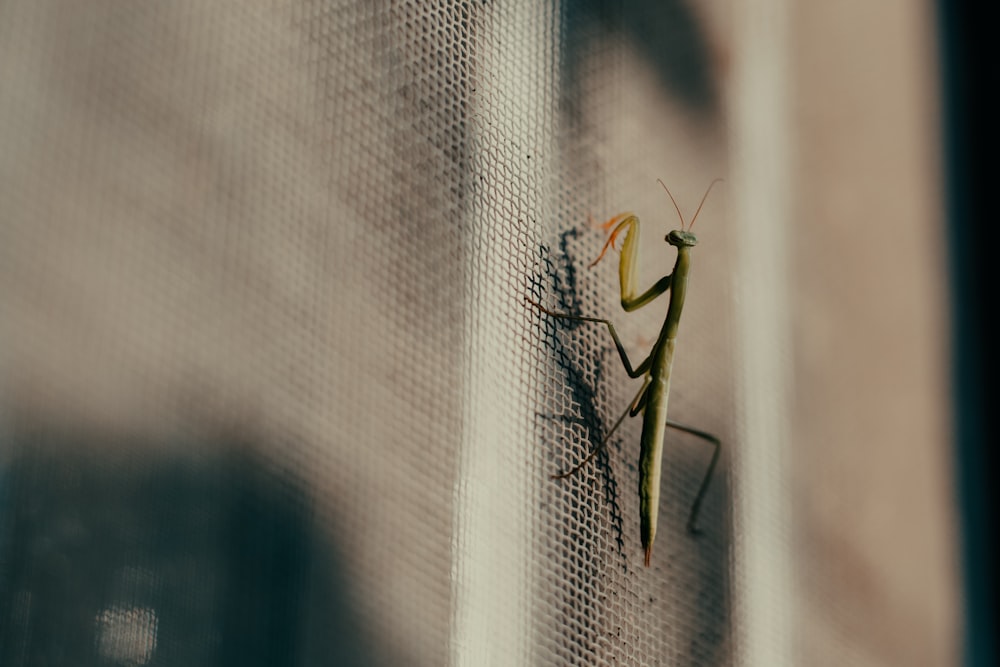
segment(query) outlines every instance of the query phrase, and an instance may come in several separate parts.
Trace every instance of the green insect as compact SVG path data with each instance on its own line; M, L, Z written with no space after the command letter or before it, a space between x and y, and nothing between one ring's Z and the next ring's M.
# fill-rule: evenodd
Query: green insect
M690 231L711 189L721 179L717 179L709 185L687 230L679 207L662 180L658 181L672 201L681 221L681 229L671 231L664 239L678 250L673 272L660 279L644 292L637 294L636 277L638 254L639 220L634 214L622 214L614 217L602 225L603 229L612 231L592 267L601 260L621 232L625 231L625 239L622 245L619 268L621 303L625 311L630 312L642 307L669 290L670 298L665 321L649 356L634 368L613 325L609 320L554 312L531 300L525 299L541 311L556 318L599 323L607 326L628 375L632 378L644 377L642 387L602 441L580 464L565 473L554 475L552 479L564 479L576 473L589 463L606 444L625 417L643 414L639 476L641 538L645 567L649 566L657 524L664 434L667 427L694 435L712 444L714 453L691 509L687 525L689 532L696 533L695 525L698 514L720 454L721 442L714 435L668 419L667 414L671 372L678 329L686 294L691 261L690 250L698 241L696 236Z

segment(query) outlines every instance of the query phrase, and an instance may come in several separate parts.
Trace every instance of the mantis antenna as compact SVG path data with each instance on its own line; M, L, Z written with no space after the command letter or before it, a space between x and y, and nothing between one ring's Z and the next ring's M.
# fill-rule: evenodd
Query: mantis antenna
M709 193L715 184L722 181L724 179L718 178L711 182L706 190L690 223L687 227L687 231L690 231L701 210L703 205L706 200ZM657 181L664 189L670 198L677 212L681 222L681 230L684 231L685 222L678 205L672 194L661 179L657 179Z

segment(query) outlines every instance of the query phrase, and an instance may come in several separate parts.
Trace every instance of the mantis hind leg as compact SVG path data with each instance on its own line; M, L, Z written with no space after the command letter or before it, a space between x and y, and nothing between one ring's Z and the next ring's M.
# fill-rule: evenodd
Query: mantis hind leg
M575 474L592 461L597 454L603 449L614 433L623 421L626 416L634 417L640 412L645 404L646 392L650 381L648 375L640 390L629 404L628 408L621 415L597 447L593 449L583 461L565 473L556 474L551 476L551 479L565 479Z
M706 493L721 453L721 441L716 436L696 428L667 419L666 426L693 435L713 445L714 450L713 455L691 508L687 524L687 531L693 534L699 534L700 532L695 525Z

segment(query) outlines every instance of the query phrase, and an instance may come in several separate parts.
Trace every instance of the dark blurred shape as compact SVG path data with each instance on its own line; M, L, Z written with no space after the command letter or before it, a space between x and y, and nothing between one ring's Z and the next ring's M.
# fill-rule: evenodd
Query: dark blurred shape
M562 98L564 104L577 99L580 80L587 75L580 71L595 43L595 35L613 34L628 42L658 76L663 89L689 109L698 112L708 119L714 119L719 109L719 97L712 68L712 51L699 24L688 3L677 0L663 0L622 3L605 0L573 0L562 5L560 33L560 43L564 53L562 60L564 67L562 79L566 90Z
M197 458L118 442L112 447L58 438L29 437L4 445L10 455L0 475L0 664L9 667L25 665L255 665L370 664L344 583L333 578L340 573L339 558L323 545L313 524L311 506L300 482L263 464L243 447L177 447L177 451L221 451L225 453Z
M1000 113L995 94L1000 75L992 49L994 26L988 4L942 0L937 3L942 48L947 210L949 221L952 296L955 422L959 498L962 516L963 566L965 605L965 665L996 665L1000 661L997 628L1000 591L996 565L1000 562L998 504L1000 422L995 418L1000 359L996 259L995 255L1000 244L996 210L997 119Z

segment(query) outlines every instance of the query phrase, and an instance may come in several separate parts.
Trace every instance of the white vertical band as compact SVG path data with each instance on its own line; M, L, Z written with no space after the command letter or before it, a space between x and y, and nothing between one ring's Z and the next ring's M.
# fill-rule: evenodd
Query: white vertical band
M735 5L734 27L733 82L731 105L734 211L738 241L736 279L738 333L740 342L741 442L734 448L735 600L737 659L741 665L794 666L793 624L794 588L789 485L789 452L790 344L789 237L792 197L792 133L790 104L791 52L788 3L783 0L749 0Z

